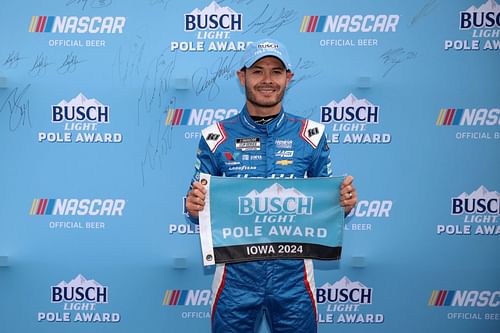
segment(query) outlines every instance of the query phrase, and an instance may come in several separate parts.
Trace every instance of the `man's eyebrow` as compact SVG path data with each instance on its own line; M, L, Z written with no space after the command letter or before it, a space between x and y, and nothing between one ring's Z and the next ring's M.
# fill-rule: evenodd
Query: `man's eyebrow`
M284 70L286 69L282 66L275 66L277 67L272 67L271 70L277 70L275 69ZM255 69L253 68L260 69L264 69L264 67L262 66L256 65L249 68L250 69Z

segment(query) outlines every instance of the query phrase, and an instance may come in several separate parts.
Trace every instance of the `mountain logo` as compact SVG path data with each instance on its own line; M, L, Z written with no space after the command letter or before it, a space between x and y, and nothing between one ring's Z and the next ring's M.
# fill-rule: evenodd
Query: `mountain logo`
M478 8L474 6L469 7L467 10L460 12L460 29L462 30L487 28L488 29L496 29L500 28L500 7L495 0L488 0Z
M307 215L312 215L313 197L307 196L294 188L290 188L288 189L277 183L274 184L260 192L253 190L244 196L239 197L239 214L242 215L265 214L284 214Z
M191 12L184 15L184 31L188 32L198 30L214 30L237 31L242 31L243 25L243 15L234 11L234 10L229 7L221 7L216 1L212 1L208 6L201 10L197 8Z
M365 99L359 99L352 94L350 94L339 102L333 100L328 104L324 106L321 106L321 113L320 122L328 124L334 122L354 122L376 124L379 122L379 106L377 106Z
M490 191L484 186L480 186L478 189L469 194L464 192L458 196L451 199L451 215L474 214L485 214L500 215L500 193L496 191Z
M108 303L108 287L101 284L94 280L87 280L83 275L79 274L74 279L69 282L63 281L56 285L51 287L51 303L70 302L82 302L102 304Z
M367 287L359 281L351 281L348 277L344 276L343 278L333 284L327 283L316 289L316 296L318 304L329 303L341 303L364 304L372 304L373 289Z
M52 123L60 123L64 121L71 122L75 121L80 122L107 123L109 122L109 105L104 105L96 99L89 99L81 93L68 102L65 100L60 101L57 105L52 105Z

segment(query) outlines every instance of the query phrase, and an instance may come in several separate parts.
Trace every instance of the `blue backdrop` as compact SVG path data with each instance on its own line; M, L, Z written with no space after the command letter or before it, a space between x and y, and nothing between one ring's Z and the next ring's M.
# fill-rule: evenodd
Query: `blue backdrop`
M315 262L320 332L500 332L500 269L497 255L500 249L500 108L500 10L495 0L338 1L290 1L63 0L45 1L22 0L2 3L0 21L0 332L208 332L210 288L213 270L202 266L198 230L184 218L184 195L192 175L201 128L240 111L245 99L235 75L245 43L267 37L282 40L291 54L295 76L284 99L285 110L324 123L330 141L335 174L353 174L360 200L346 227L341 262Z

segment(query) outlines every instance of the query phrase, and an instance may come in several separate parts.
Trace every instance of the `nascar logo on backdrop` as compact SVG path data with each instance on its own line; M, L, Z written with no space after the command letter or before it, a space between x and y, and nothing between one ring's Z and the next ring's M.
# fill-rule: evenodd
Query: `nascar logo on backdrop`
M69 101L63 100L51 107L51 123L57 125L63 125L63 131L43 131L38 133L38 142L43 143L119 143L123 142L123 137L121 133L103 132L99 131L99 125L103 124L108 125L110 122L110 107L101 103L95 99L89 99L81 93Z
M183 319L206 319L211 318L209 310L210 302L212 298L212 293L210 289L196 290L189 289L191 290L166 290L163 297L162 305L170 308L171 311L180 309L179 316ZM203 308L200 312L199 307Z
M82 221L81 217L95 219L96 217L111 216L123 216L123 211L127 202L123 199L64 199L34 198L28 215L47 216L51 216L51 218L66 217L71 217L70 221L53 220L48 223L50 229L90 229L97 230L105 228L105 223L100 221Z
M37 322L59 323L66 322L93 323L95 324L104 323L117 323L121 321L121 317L120 313L114 312L102 312L96 311L102 306L107 306L109 303L109 287L102 285L94 280L87 280L83 275L79 274L70 282L62 281L56 285L51 287L50 300L52 305L62 306L61 311L41 311L37 313Z
M201 10L197 8L188 13L184 14L184 31L187 33L194 33L196 37L196 41L171 41L170 46L170 51L193 52L202 52L206 51L213 52L225 52L244 51L248 42L242 41L235 41L230 38L233 32L243 32L243 14L235 11L229 7L221 7L216 1L212 1L209 5Z
M496 236L500 235L500 193L496 191L489 191L485 186L481 186L470 194L464 192L458 196L451 198L451 216L458 218L463 219L463 224L437 224L437 235L469 235Z
M393 136L389 133L372 133L367 131L371 125L379 125L379 107L364 99L359 99L351 93L347 97L338 102L334 100L327 105L320 107L320 122L324 124L332 124L332 130L330 134L326 132L328 142L333 143L356 144L389 144Z
M500 139L500 110L499 108L443 108L439 111L436 124L439 127L456 129L455 136L456 139L465 140L481 140ZM476 130L472 131L462 129L472 129L481 129L481 131Z
M166 115L165 126L208 126L233 116L239 113L239 109L233 108L226 109L220 108L207 108L205 109L201 108L197 109L193 108L192 109L182 108L169 108ZM187 131L183 134L185 139L195 139L199 140L201 137L200 131Z
M448 39L444 41L444 50L467 51L479 51L483 50L490 51L496 51L500 50L500 7L495 0L488 0L478 7L473 5L465 10L458 13L458 29L463 37L460 39Z
M447 312L446 316L448 320L500 320L500 313L492 313L492 310L497 308L500 304L500 290L433 290L428 301L428 306L435 308L444 308L447 310L455 310L455 312ZM473 310L475 312L467 311L468 310Z
M126 18L122 16L115 17L111 16L102 17L100 16L80 16L32 16L30 21L28 30L30 33L61 34L94 34L98 35L107 34L122 34L126 23ZM69 39L50 39L47 45L58 47L106 47L106 41L101 39L82 39L73 38Z
M360 200L356 205L350 212L349 217L355 217L356 219L349 222L345 224L344 228L345 230L360 231L371 231L373 226L372 223L370 223L363 221L363 223L355 223L361 219L372 221L374 218L379 219L386 219L390 217L390 213L392 209L393 204L393 200Z
M362 33L370 36L376 33L391 33L396 32L400 17L399 15L392 14L388 15L384 14L368 14L366 15L327 15L305 16L301 22L299 31L302 33L308 33L313 32L317 33L342 34L340 35L352 33L357 34ZM379 45L379 40L375 38L363 38L353 39L341 38L336 36L335 38L325 39L319 39L320 46L325 47L373 47Z
M332 284L326 283L320 287L316 288L316 298L318 306L318 323L323 324L380 324L384 322L384 315L381 313L370 313L362 312L363 309L373 304L373 288L370 288L358 281L352 281L346 276Z

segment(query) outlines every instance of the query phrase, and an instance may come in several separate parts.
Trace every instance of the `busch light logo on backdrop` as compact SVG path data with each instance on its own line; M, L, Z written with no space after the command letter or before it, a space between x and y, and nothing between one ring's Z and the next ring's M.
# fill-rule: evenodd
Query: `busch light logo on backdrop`
M327 105L320 107L320 122L327 125L332 124L332 129L331 133L326 133L328 142L333 143L358 144L387 144L391 142L392 137L390 133L373 133L368 131L372 125L378 125L380 121L379 106L373 104L365 99L359 99L351 93L347 97L338 102L334 100Z
M460 12L460 30L479 29L498 29L492 31L491 30L486 33L489 35L494 35L491 37L499 37L500 21L500 8L495 0L488 0L478 8L474 6L469 7L466 11ZM483 31L484 34L487 31Z
M479 51L483 50L492 51L496 51L500 50L500 7L495 0L488 0L478 7L473 5L463 11L460 11L457 16L458 20L458 29L465 36L461 39L448 39L444 41L444 50L467 51Z
M435 308L443 308L447 310L454 310L458 312L447 312L445 317L449 320L489 320L500 321L500 314L497 310L500 304L500 290L433 290L428 301L428 306ZM467 312L467 309L473 310L475 312ZM496 309L496 314L491 311Z
M103 35L114 34L122 34L126 22L126 18L122 16L108 16L104 17L98 16L44 16L32 16L29 25L28 31L33 33L56 34L70 34L74 35L83 34ZM52 47L106 47L106 41L101 39L82 39L73 38L69 39L50 39L47 43Z
M500 139L500 108L441 108L436 121L436 126L445 128L450 127L454 129L455 138L461 140L481 140Z
M214 1L205 8L203 10L195 9L190 13L184 15L184 31L191 32L196 30L205 31L221 30L230 31L242 31L243 16L241 13L237 13L229 7L221 7Z
M400 17L399 15L392 14L388 15L384 14L368 14L366 15L326 15L304 16L301 22L299 31L302 33L307 32L324 33L335 34L333 38L321 39L319 42L321 47L374 47L380 45L379 40L375 38L371 38L372 34L388 33L392 33L396 32ZM354 39L350 38L341 38L338 34L343 37L351 33L359 34L360 33L366 34L371 37Z
M88 280L80 274L74 279L68 283L62 281L56 286L51 287L51 303L58 303L65 302L74 303L72 302L103 304L108 303L108 286L103 286L94 280ZM75 305L76 304L72 304L74 309ZM81 308L83 306L77 306Z
M359 281L352 281L346 276L332 284L326 283L316 289L316 299L318 306L318 322L322 324L379 324L384 322L384 315L380 313L367 313L362 311L365 307L370 306L373 302L373 288L367 287Z
M83 94L79 94L76 98L68 102L64 100L52 107L52 123L60 123L64 121L70 122L74 121L78 122L107 123L109 122L109 106L101 104L100 102L94 99L87 99ZM70 127L65 125L65 129L73 129ZM75 127L74 123L72 127Z
M56 285L51 287L50 300L53 305L62 306L58 311L44 311L38 312L37 316L38 322L48 322L52 323L69 322L102 323L115 323L120 322L121 318L120 313L112 312L102 312L98 311L102 305L107 306L109 303L109 287L101 284L95 280L89 280L80 274L69 282L62 281Z
M170 51L195 52L202 52L207 51L211 52L236 51L244 51L248 42L242 41L235 41L231 40L231 32L243 32L243 14L235 11L229 7L221 7L216 1L212 1L208 6L202 9L196 8L189 13L184 14L184 31L187 33L196 33L196 41L172 41L170 44Z
M111 120L110 110L110 106L103 104L95 99L89 99L81 93L69 101L63 100L51 107L51 123L58 126L62 126L62 131L57 131L53 130L40 132L38 134L38 142L43 143L120 143L124 140L122 134L117 132L105 132L101 131L101 125L108 126Z
M500 193L496 191L489 191L485 186L481 186L470 194L464 192L458 196L451 198L451 210L450 215L455 218L463 219L463 224L437 224L437 235L471 235L494 236L500 235Z
M177 314L183 319L207 319L211 318L209 309L212 296L212 292L208 289L199 290L188 289L190 290L180 290L166 290L163 297L162 305L171 308L170 311L176 310L180 309L180 313ZM200 311L199 307L204 308Z
M50 229L78 229L101 230L105 228L105 222L99 220L103 217L122 217L127 202L123 199L75 199L59 198L55 199L43 198L35 198L32 202L29 215L44 216L49 216L51 220L48 224Z
M233 108L226 109L224 108L201 108L197 109L171 108L167 111L165 126L202 126L206 127L215 123L236 115L239 113L239 109ZM187 131L183 134L185 139L194 139L198 140L202 137L200 131Z

